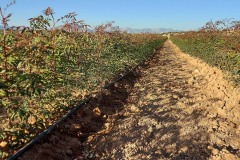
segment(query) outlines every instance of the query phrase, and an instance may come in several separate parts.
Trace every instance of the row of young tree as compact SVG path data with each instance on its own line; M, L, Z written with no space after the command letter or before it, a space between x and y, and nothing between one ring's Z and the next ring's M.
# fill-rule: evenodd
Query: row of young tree
M94 32L88 32L89 26L82 21L78 21L74 12L68 14L59 18L55 18L53 10L50 7L44 10L41 15L29 19L29 26L17 26L9 27L8 24L12 14L5 14L8 8L15 4L14 0L4 9L0 9L0 13L3 26L3 31L0 35L0 132L0 159L7 157L45 129L59 118L80 101L93 92L97 92L104 83L112 80L117 75L121 73L126 69L129 69L137 64L149 55L156 48L162 45L166 38L159 35L147 34L136 34L130 35L125 32L121 32L118 28L113 26L113 22L106 23L95 27Z

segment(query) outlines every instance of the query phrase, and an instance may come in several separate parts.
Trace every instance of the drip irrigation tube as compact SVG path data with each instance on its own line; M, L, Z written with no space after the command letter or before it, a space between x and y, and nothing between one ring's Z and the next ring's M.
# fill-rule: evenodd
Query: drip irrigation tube
M14 160L18 158L27 151L36 143L38 142L44 137L48 134L52 132L51 131L66 119L70 116L83 105L88 103L91 98L91 97L88 98L83 101L69 112L52 125L42 132L34 139L27 144L16 153L7 160Z
M7 159L10 160L15 160L25 153L26 152L38 142L42 139L47 135L51 133L53 129L57 127L60 124L66 119L72 115L79 109L84 105L88 103L91 100L92 96L90 96L84 100L79 104L71 110L65 115L52 125L42 132L34 139L27 144L17 152L9 158ZM156 54L156 50L158 51L162 46L153 51L153 54L150 55L134 67L129 71L121 76L121 77L115 80L109 84L100 88L106 89L111 86L115 83L120 81L121 80L136 69L138 67L151 58Z

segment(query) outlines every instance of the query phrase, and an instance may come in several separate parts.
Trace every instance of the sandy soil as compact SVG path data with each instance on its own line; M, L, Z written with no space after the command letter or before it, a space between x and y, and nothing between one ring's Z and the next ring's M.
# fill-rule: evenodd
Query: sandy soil
M85 106L63 124L50 135L22 156L20 159L73 159L77 160L86 159L150 159L154 160L159 159L171 159L175 160L186 159L203 160L207 159L214 160L231 160L240 159L240 89L232 87L230 83L224 79L224 74L219 70L210 66L198 59L189 56L181 52L172 42L168 40L160 51L159 50L151 60L121 81L112 86L91 100L89 104Z

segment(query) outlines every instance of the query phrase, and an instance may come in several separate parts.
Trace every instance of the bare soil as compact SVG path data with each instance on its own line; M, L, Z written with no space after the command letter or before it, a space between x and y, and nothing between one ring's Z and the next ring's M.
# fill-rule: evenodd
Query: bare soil
M232 86L224 77L224 73L216 68L211 67L202 61L181 52L169 39L160 50L150 60L119 82L102 91L99 95L92 99L89 104L85 105L74 115L61 125L50 135L36 145L28 152L23 155L20 159L24 160L47 159L73 159L77 160L88 159L150 159L154 160L159 159L168 159L179 160L183 159L206 160L231 160L240 159L240 89Z

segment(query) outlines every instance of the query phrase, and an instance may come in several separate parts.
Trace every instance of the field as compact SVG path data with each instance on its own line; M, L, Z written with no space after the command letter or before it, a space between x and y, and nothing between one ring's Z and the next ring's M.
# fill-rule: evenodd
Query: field
M161 49L156 52L151 58L125 77L112 85L98 96L94 98L63 123L42 141L38 143L21 157L20 160L31 159L85 159L159 159L173 160L186 159L212 160L221 159L226 160L230 159L237 160L240 158L240 140L239 136L240 130L240 110L239 106L240 96L239 94L240 88L233 88L225 78L222 71L207 64L200 59L197 59L184 53L175 45L171 41L167 40Z
M47 8L41 15L29 19L29 26L17 26L7 27L12 14L6 15L0 7L0 15L3 27L0 33L0 151L0 159L8 158L32 140L83 101L90 97L93 97L70 117L59 125L37 145L23 155L21 159L86 159L90 158L103 159L156 159L160 158L165 159L212 159L216 158L235 159L240 158L240 107L239 85L240 81L240 42L239 21L225 23L225 21L209 22L200 31L191 31L180 33L153 34L147 33L131 34L123 31L110 22L92 28L83 21L78 21L74 11L56 20L52 8ZM6 7L14 6L15 0ZM108 84L108 88L102 89ZM113 82L121 77L119 81Z

